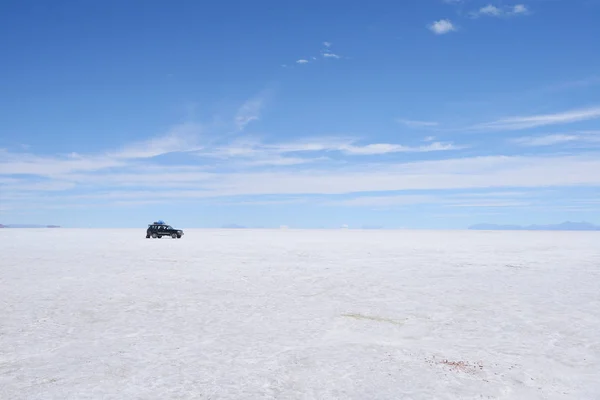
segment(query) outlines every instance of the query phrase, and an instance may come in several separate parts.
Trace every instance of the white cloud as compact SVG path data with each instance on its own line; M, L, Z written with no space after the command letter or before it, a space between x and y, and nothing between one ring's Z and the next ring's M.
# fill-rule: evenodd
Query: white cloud
M329 168L295 170L272 172L238 172L217 174L203 185L202 195L207 196L283 194L337 194L379 191L397 191L402 190L480 188L566 186L577 185L600 185L600 158L595 155L574 157L503 157L499 156L463 158L435 161L426 161L357 168L327 169Z
M41 191L45 192L62 191L68 190L74 188L75 184L71 182L56 180L50 180L34 182L26 182L15 180L15 183L11 184L0 184L0 190L4 193L40 192ZM3 197L7 197L4 194Z
M451 21L447 19L441 19L443 20L436 21L429 25L428 26L429 29L433 32L438 35L441 35L449 33L457 30L457 29Z
M456 189L524 188L562 186L600 186L600 154L590 154L583 156L520 157L495 156L459 158L434 161L361 165L344 164L324 166L301 165L290 169L277 169L270 171L249 171L245 168L229 171L216 171L195 177L191 172L176 190L169 189L174 176L184 172L172 172L168 165L163 166L163 173L141 171L123 178L118 172L107 173L102 176L83 174L77 178L67 175L60 178L75 183L86 182L93 186L94 192L75 196L55 194L40 196L44 192L32 193L8 206L30 207L37 201L41 204L55 204L62 207L80 201L96 201L97 205L111 201L160 200L171 202L187 199L207 199L231 196L298 195L320 194L325 195L412 190L433 190ZM513 206L529 201L510 198L501 199L487 198L470 199L463 196L463 198L446 199L446 203L485 207ZM380 206L429 200L410 198L388 198L374 201L369 204ZM140 191L129 190L142 184L149 189ZM355 200L356 205L368 205L366 200ZM115 190L121 180L124 191ZM156 187L162 190L149 190Z
M73 172L86 172L96 171L109 168L123 167L127 165L128 161L111 158L104 156L94 156L82 158L39 156L27 153L5 153L0 152L0 174L13 175L25 174L43 176L51 176Z
M405 119L399 119L398 122L412 128L421 127L434 127L439 125L439 123L438 122L430 121L424 121Z
M255 146L279 153L308 152L325 151L339 149L354 142L355 140L350 138L336 137L329 138L325 137L321 138L306 139L292 142L275 143L263 144L255 141Z
M272 156L268 156L260 157L256 158L242 162L241 165L254 166L291 166L310 163L325 160L327 159L322 157L316 158L308 158L292 157Z
M137 163L172 153L186 153L200 151L212 139L222 139L227 135L222 132L214 131L208 132L203 125L196 123L185 123L173 126L166 134L156 136L101 153L82 155L74 152L67 155L37 155L25 152L13 153L0 149L0 175L25 174L50 177L67 174L93 172L109 169L120 169L129 168ZM238 110L228 127L235 126L237 132L241 131L252 121L259 119L261 110L268 92L264 91L258 96L245 102Z
M184 124L173 127L167 134L136 143L111 151L101 154L85 156L75 153L63 156L40 156L28 153L16 153L0 152L0 174L29 174L43 176L53 176L76 172L90 172L113 168L123 168L130 165L133 161L152 158L169 153L199 151L202 147L197 144L200 139L201 127L196 124Z
M529 14L529 10L526 6L522 4L518 4L511 7L506 7L500 8L491 4L489 4L476 11L470 13L471 17L476 18L481 16L496 17L507 17L514 16L525 15Z
M210 143L204 136L215 137L215 133L204 125L190 123L175 126L163 135L99 154L76 154L56 156L15 153L0 149L0 175L6 175L0 183L10 188L10 196L18 205L19 197L34 202L56 201L60 205L86 200L120 202L146 201L150 191L156 200L175 201L179 199L213 198L226 196L336 194L412 190L600 185L600 157L596 154L576 156L528 157L497 156L458 158L433 161L398 162L406 157L374 157L387 154L437 152L457 150L465 147L441 142L432 137L415 145L392 143L366 143L350 137L308 138L298 141L268 143L258 140L236 138L232 143L226 143L218 133L219 142ZM593 109L575 110L558 114L508 118L484 124L489 129L512 129L600 117L600 107ZM264 101L264 94L245 102L229 120L226 128L243 130L247 124L259 118ZM162 164L156 157L164 154L192 152L198 156L192 165L178 165ZM517 202L511 199L491 200L470 200L468 204L484 204L489 207L503 203ZM537 144L572 140L555 135L551 138L537 139ZM431 126L437 123L407 120L414 125ZM573 135L593 137L594 132L579 132ZM78 191L77 196L67 195L61 191ZM20 174L34 175L26 177L15 177ZM528 142L522 137L522 145Z
M55 178L65 181L74 182L78 184L89 185L97 187L151 187L200 189L203 184L219 177L213 172L208 172L201 167L196 167L192 169L184 168L177 166L162 166L158 169L156 165L145 165L138 168L129 168L121 170L117 172L109 172L89 174L73 173L59 175Z
M499 157L480 157L408 163L382 166L378 168L338 171L311 170L291 173L267 173L245 174L230 176L229 186L236 189L228 194L277 194L319 193L326 194L378 191L425 189L447 189L470 188L554 186L575 185L600 185L600 158L591 156L583 157Z
M577 142L582 143L600 143L600 131L596 132L584 132L586 131L572 134L556 134L532 136L521 137L510 140L514 143L523 146L537 147L538 146L549 146L561 144Z
M517 15L522 14L527 14L529 11L527 7L524 5L520 4L514 6L513 9L512 13Z
M239 157L244 158L254 158L258 160L278 159L281 154L316 152L340 152L344 154L357 156L364 155L377 155L393 153L425 152L458 150L465 147L449 143L433 142L423 146L407 146L398 144L378 143L363 145L357 145L355 139L341 138L325 138L316 140L295 142L265 144L252 140L237 141L228 146L222 146L212 150L208 149L197 153L202 156L207 156L221 158ZM312 158L313 162L323 160L322 158ZM286 163L281 159L281 166Z
M446 204L445 206L450 207L457 207L480 208L490 208L513 207L522 207L531 206L535 204L531 202L521 201L493 201L487 200L485 201L468 202L462 203L458 202Z
M463 146L458 146L451 144L446 144L438 142L435 142L428 145L415 147L399 145L397 144L371 144L363 146L346 146L339 149L345 153L356 155L371 155L405 152L424 152L441 151L458 150L464 148Z
M544 126L572 123L600 118L600 106L586 108L573 110L551 114L546 114L529 116L511 117L474 126L470 129L483 130L519 130Z
M328 59L342 59L343 57L338 54L333 52L330 48L334 45L330 42L326 41L322 43L324 47L320 53L320 57ZM318 60L318 57L314 56L310 56L305 58L299 59L295 62L298 64L307 64Z
M492 5L488 5L486 6L481 8L478 13L481 15L499 16L503 14L503 11L502 11L498 8Z
M523 137L512 140L514 143L525 146L547 146L569 142L577 140L578 137L576 135L554 134L555 135L535 136Z
M325 42L322 44L326 47L324 48L326 49L322 50L321 54L323 58L331 58L340 59L341 57L337 54L333 53L331 50L332 43L330 42Z

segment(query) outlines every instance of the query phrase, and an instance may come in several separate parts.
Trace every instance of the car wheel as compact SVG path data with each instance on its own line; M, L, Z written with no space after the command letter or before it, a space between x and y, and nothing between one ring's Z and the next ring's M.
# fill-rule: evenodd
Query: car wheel
M159 236L155 233L153 233L152 236L152 238L156 238Z
M173 233L172 232L171 237L175 239L176 237L177 239L177 234L175 233Z

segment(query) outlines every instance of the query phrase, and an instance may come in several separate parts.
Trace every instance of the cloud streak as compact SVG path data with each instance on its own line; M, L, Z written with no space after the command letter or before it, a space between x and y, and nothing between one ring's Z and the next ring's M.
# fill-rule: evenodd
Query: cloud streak
M397 121L402 124L408 127L414 128L435 127L439 125L439 123L438 122L430 121L424 121L405 119L398 119Z
M383 143L379 144L373 144L362 146L345 146L339 149L337 149L347 154L356 155L374 155L378 154L401 153L445 151L464 149L467 146L459 146L449 143L445 144L440 142L435 142L428 145L412 147L413 146L406 146L395 144L387 144Z
M543 135L519 137L511 140L511 142L522 146L535 147L550 146L569 143L594 144L600 144L600 131L585 131L581 132L568 134L557 134Z
M574 123L577 122L591 120L600 118L600 105L592 107L577 109L551 114L545 114L529 116L523 116L511 117L494 121L473 126L472 129L479 130L520 130L545 126Z
M198 156L224 158L231 160L240 159L255 159L254 163L245 161L247 165L292 165L310 162L328 160L322 155L329 153L338 153L349 156L367 156L397 153L420 153L459 150L467 146L440 142L431 142L426 145L418 146L410 146L388 143L375 143L362 145L358 144L356 139L340 138L324 138L305 141L282 143L265 143L249 140L238 141L226 146L221 146L214 149L207 149L196 153ZM298 158L297 155L310 153L311 158ZM286 160L283 156L293 154L294 158ZM320 156L314 153L322 153Z
M575 156L505 156L459 157L467 145L438 141L432 136L418 142L397 143L339 136L304 138L300 140L271 142L240 135L252 121L259 120L266 96L262 93L244 103L232 113L226 125L227 132L237 135L232 139L204 124L189 123L177 125L162 135L97 154L41 155L0 151L0 188L8 208L31 207L36 204L53 204L58 207L76 203L80 205L132 204L147 201L151 192L152 201L176 202L188 199L221 199L246 196L273 196L273 202L283 196L327 196L427 190L535 188L569 186L600 186L600 153L591 151ZM551 114L505 118L481 125L487 130L520 129L600 118L600 106ZM542 146L588 140L600 136L597 132L584 131L575 133L523 137L515 139L514 143L523 146ZM381 199L355 200L354 205L388 206L426 200L423 198L381 196ZM470 207L498 207L525 202L513 199L484 199L455 200ZM434 121L400 120L407 126L418 127L438 126ZM180 154L183 165L166 164L161 155Z
M198 151L201 147L199 144L202 132L202 125L193 123L187 123L174 126L164 135L159 136L124 147L115 152L110 152L106 154L106 158L122 159L126 160L151 158L171 153Z
M418 190L560 187L569 186L600 186L600 158L598 153L581 156L516 157L497 156L456 158L433 161L397 162L360 165L337 164L326 166L297 165L294 169L283 169L251 171L246 169L202 171L163 166L162 172L140 169L134 173L76 174L62 174L59 181L95 188L92 192L84 195L62 195L54 188L40 188L44 201L71 202L82 198L97 199L124 200L147 199L148 191L131 191L135 187L158 188L165 200L178 200L184 192L186 198L216 198L232 196L291 195L329 195L374 192L390 192ZM40 198L39 194L29 193L32 202ZM29 191L19 191L11 194L26 196ZM121 186L125 191L114 190ZM46 182L56 182L57 178ZM176 187L182 190L169 190Z

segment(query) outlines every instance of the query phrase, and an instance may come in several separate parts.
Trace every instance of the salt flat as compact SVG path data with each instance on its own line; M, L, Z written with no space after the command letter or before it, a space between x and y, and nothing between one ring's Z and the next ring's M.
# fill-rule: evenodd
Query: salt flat
M0 399L552 399L600 399L600 234L567 232L370 231L222 230L187 230L183 239L145 239L144 227L137 230L3 229L0 238Z

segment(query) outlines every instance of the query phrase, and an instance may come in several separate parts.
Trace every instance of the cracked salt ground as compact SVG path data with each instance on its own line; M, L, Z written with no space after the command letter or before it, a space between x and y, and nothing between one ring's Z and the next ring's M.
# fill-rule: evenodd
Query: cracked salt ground
M300 231L230 231L186 230L185 241L149 241L130 231L63 230L48 235L42 230L5 230L0 232L0 383L0 399L303 399L600 399L600 348L599 237L597 233L502 232L491 236L481 232Z

